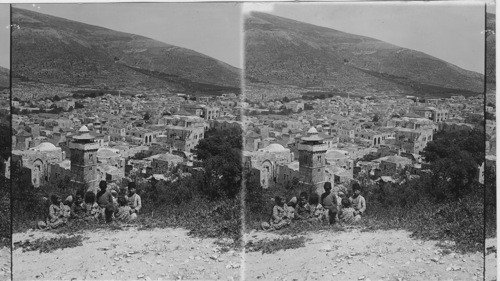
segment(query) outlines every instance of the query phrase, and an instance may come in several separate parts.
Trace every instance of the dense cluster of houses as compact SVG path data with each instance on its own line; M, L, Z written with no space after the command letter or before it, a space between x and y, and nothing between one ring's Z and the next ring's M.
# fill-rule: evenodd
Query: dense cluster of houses
M363 173L379 180L392 181L394 176L405 168L416 176L428 168L420 154L438 131L470 130L476 125L466 123L467 116L471 114L481 114L484 110L484 99L479 96L466 99L462 97L454 97L446 99L430 99L423 103L404 97L396 98L392 97L373 99L335 97L311 102L312 110L301 111L288 115L274 115L248 116L245 121L244 158L244 166L251 174L253 180L265 188L276 186L286 186L298 181L306 183L312 178L320 193L322 184L327 181L337 184L347 183ZM316 143L312 144L306 140L312 137L316 138ZM271 102L270 108L277 107ZM305 102L300 100L293 103Z
M93 189L98 181L118 182L134 173L149 177L153 176L159 179L166 179L175 166L191 167L195 156L192 151L205 136L206 131L212 128L224 128L241 125L239 114L241 106L236 95L231 94L220 97L205 97L197 100L179 95L119 96L108 94L103 96L77 100L85 107L55 114L41 113L33 114L13 115L12 162L5 160L6 165L4 173L8 176L13 165L30 180L34 187L38 187L50 184L84 184ZM76 102L72 97L61 100L64 104ZM136 155L147 155L140 158Z

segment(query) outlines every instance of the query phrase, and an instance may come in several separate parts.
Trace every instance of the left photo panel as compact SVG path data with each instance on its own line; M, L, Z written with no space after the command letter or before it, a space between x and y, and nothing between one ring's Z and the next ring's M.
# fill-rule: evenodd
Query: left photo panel
M10 197L11 193L10 174L10 162L11 140L10 136L11 132L11 127L10 122L11 118L10 109L10 19L10 5L6 4L0 4L0 137L0 230L0 280L11 280L11 212Z
M241 5L232 3L130 3L110 4L18 4L11 7L12 152L10 172L12 181L12 275L14 280L181 280L240 280L242 263L240 200L242 132L241 110L242 32ZM9 93L7 84L5 92L6 102Z

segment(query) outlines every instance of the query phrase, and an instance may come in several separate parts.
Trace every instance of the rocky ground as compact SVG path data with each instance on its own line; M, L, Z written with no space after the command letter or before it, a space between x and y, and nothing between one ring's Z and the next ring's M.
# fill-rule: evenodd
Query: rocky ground
M497 280L497 242L496 238L488 238L490 239L486 239L485 244L486 253L485 260L485 265L486 269L485 280L488 281Z
M411 238L410 233L402 230L395 230L368 232L362 232L356 229L352 229L344 232L331 232L325 231L307 235L308 240L305 247L279 251L273 254L263 254L259 252L245 253L245 280L382 280L483 280L483 253L459 254L442 247L437 246L438 241L424 241ZM272 239L284 236L266 232L251 232L245 239L255 242L262 239ZM454 243L448 242L450 246Z
M21 247L13 251L13 275L15 280L168 280L174 279L221 280L325 280L483 280L483 252L460 254L438 245L438 241L424 241L411 238L409 232L398 230L363 232L358 229L351 229L340 232L323 231L308 234L305 247L296 249L282 250L272 254L263 254L259 252L248 252L242 255L215 242L228 242L214 239L200 239L188 236L186 230L172 229L139 230L135 227L119 231L103 230L83 233L83 245L73 248L58 249L50 253L40 253L36 251L23 251ZM28 240L33 241L39 238L47 239L64 235L40 231L13 234L14 243ZM255 242L259 240L287 237L275 233L255 231L246 235L246 240ZM487 258L486 280L496 280L496 253L490 252ZM489 240L486 247L496 245L496 240ZM4 267L4 277L9 276L8 269ZM495 266L494 274L489 270ZM7 262L0 262L3 267ZM454 243L443 243L450 246ZM242 257L245 261L242 267Z
M0 249L0 281L11 280L11 253L9 248L5 247L1 248Z
M178 229L167 229L139 230L135 228L117 231L105 230L84 233L83 246L72 248L58 249L50 253L40 253L36 251L23 251L21 247L13 250L13 274L14 280L142 280L172 280L185 279L212 280L216 279L231 280L239 280L241 275L241 254L215 243L217 239L199 239L188 236L186 230ZM13 242L55 237L63 235L40 231L30 231L23 233L14 233Z

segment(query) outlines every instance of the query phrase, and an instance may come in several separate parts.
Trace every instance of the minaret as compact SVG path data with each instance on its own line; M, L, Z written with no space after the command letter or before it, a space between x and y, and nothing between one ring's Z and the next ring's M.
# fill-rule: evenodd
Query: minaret
M326 144L323 143L323 139L318 135L318 131L313 127L311 127L308 132L308 136L300 138L302 139L298 146L299 154L299 168L300 180L304 185L308 186L310 192L316 192L321 195L324 191L323 186L325 182L325 170L326 162L325 155L328 148Z
M86 126L82 126L79 130L79 135L73 137L73 140L69 146L71 153L71 164L72 184L78 189L86 187L87 191L97 191L98 184L97 173L97 151L99 147L98 143L95 142L95 137L89 134L89 130Z

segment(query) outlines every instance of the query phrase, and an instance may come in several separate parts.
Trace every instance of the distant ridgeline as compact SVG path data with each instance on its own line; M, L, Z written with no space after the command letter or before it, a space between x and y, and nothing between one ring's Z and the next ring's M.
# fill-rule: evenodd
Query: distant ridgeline
M272 99L301 95L306 98L327 96L331 94L338 96L356 95L361 96L394 95L442 98L458 95L466 97L478 95L484 91L484 75L463 69L450 63L421 52L397 46L372 38L361 36L264 13L254 12L245 18L245 80L249 99L258 99L268 95L273 95Z
M79 94L88 91L83 89L104 86L108 89L131 89L135 93L146 93L152 90L163 90L167 92L184 93L192 95L220 95L226 93L240 94L240 69L197 52L158 41L138 35L125 33L21 9L12 8L12 22L21 27L12 31L12 70L14 95L22 99L32 98L35 94L37 99L57 95L61 97L71 95L75 92ZM113 94L111 90L105 92Z

